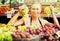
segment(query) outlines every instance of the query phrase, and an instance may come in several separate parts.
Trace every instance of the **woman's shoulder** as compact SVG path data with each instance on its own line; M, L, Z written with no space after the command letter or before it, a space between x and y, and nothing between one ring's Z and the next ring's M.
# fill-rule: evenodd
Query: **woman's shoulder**
M40 18L40 21L44 24L49 22L43 18Z
M46 20L44 18L40 17L39 19L43 21L44 20Z

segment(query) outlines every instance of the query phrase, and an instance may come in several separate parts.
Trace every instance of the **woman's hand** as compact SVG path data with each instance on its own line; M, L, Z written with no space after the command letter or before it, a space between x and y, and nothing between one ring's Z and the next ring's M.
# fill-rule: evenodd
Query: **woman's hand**
M18 12L20 12L21 14L23 7L21 6L19 6L19 8Z
M23 19L21 19L17 21L12 25L17 26L23 24Z
M51 14L54 14L54 7L51 5L50 4Z

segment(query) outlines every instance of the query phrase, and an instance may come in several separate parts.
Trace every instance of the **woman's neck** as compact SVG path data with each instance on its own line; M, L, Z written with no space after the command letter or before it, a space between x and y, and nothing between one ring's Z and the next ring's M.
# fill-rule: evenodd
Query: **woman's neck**
M38 18L38 16L32 16L32 20L37 20Z

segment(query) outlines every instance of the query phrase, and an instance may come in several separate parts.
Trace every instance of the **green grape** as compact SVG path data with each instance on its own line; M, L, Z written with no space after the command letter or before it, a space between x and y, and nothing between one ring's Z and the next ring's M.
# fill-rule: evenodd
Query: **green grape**
M3 41L3 38L1 33L0 36L0 41Z
M2 30L0 28L0 41L3 41L4 36Z
M60 8L54 8L55 15L56 13L57 15L60 11Z
M30 28L34 30L35 29L35 25L30 25Z
M21 30L21 26L18 26L18 29Z
M26 29L26 26L23 26L25 32Z
M11 32L13 32L16 28L13 26L9 25L8 24L6 28Z
M0 27L6 27L6 24L1 24Z
M13 32L16 28L14 26L8 25L4 25L6 26L2 26L1 28L3 32L9 32L7 31Z
M0 29L0 34L4 33L3 32L1 28Z
M3 27L1 28L3 32L7 31L9 30L5 27Z
M25 17L29 10L27 6L26 7L25 5L24 10L22 10L22 16Z
M10 33L11 32L4 32L3 35L4 33L4 37L3 41L12 41L12 37Z
M18 26L18 29L24 31L26 30L26 26Z
M47 17L49 17L51 13L51 11L49 7L46 7L44 10L44 15Z

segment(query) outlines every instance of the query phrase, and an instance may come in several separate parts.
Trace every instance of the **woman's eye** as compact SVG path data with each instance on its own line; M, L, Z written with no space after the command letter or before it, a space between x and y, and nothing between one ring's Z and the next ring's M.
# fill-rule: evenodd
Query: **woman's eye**
M22 10L24 10L23 8Z
M34 9L36 8L31 9L34 10L39 10L39 8Z
M37 10L39 10L38 7Z

